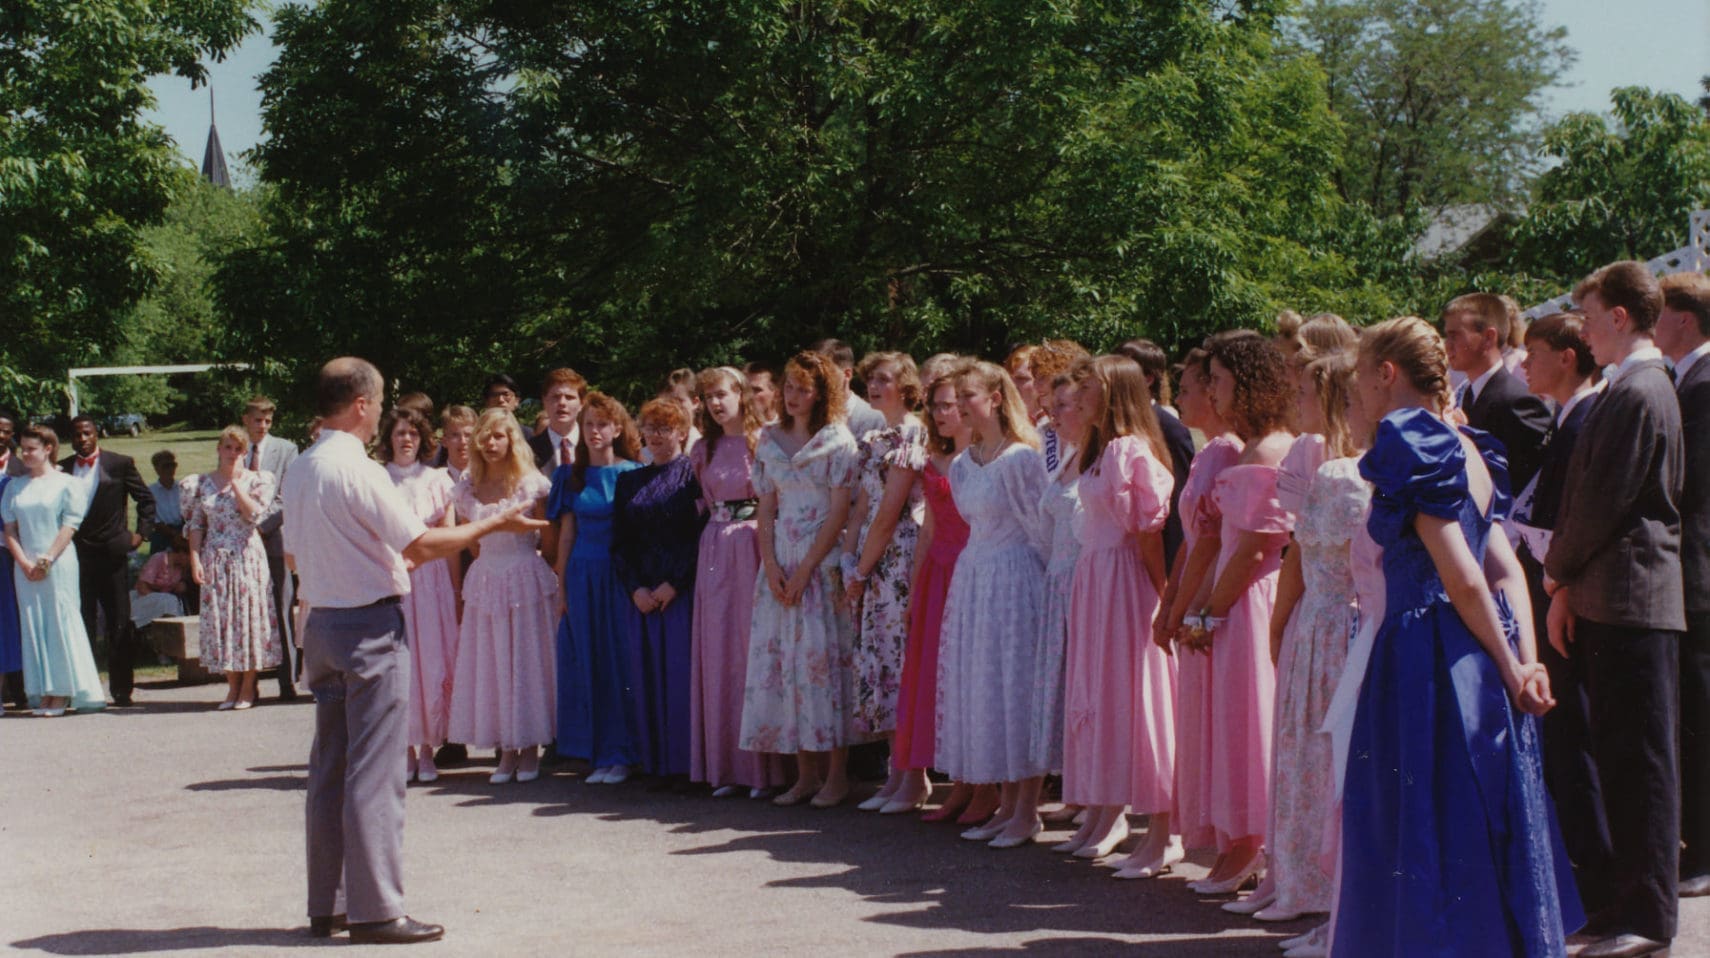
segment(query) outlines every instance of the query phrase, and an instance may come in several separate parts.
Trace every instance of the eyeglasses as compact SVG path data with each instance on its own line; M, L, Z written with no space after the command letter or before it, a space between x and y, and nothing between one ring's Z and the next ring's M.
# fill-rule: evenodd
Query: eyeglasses
M679 430L673 426L661 424L644 424L640 426L640 432L645 435L654 436L664 436L676 434Z

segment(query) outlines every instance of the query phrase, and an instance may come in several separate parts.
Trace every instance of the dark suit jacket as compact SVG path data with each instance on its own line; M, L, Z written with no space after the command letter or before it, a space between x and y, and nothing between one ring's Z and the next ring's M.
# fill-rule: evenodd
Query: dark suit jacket
M1176 554L1184 539L1181 518L1179 514L1179 500L1195 450L1191 430L1173 414L1158 407L1154 406L1171 459L1171 468L1174 478L1170 512L1164 530L1164 546L1166 566L1173 567Z
M146 539L154 528L154 501L132 458L103 450L98 453L96 488L90 508L74 536L73 542L80 547L105 550L118 557L131 551L130 531L126 522L126 496L135 501L137 510L137 533ZM66 474L74 474L75 459L74 455L58 461L59 468Z
M1541 453L1537 486L1534 493L1530 525L1542 529L1554 529L1559 511L1561 497L1572 453L1584 423L1602 395L1593 395L1587 397L1574 406L1566 419L1556 426L1548 438Z
M1517 492L1526 486L1537 472L1543 445L1553 422L1553 415L1546 402L1529 392L1525 384L1500 366L1465 410L1470 426L1493 434L1503 445L1508 459L1511 489Z
M5 471L7 475L16 477L26 474L27 470L14 449L8 460Z
M1685 472L1680 410L1668 370L1659 359L1639 363L1611 384L1585 421L1568 464L1557 520L1544 568L1556 581L1571 587L1571 608L1576 616L1604 625L1636 629L1681 630L1685 627L1679 506Z
M1710 612L1710 355L1697 360L1676 387L1680 410L1685 460L1685 477L1680 509L1683 527L1681 551L1687 610L1694 613Z
M544 469L552 461L553 451L550 436L548 430L542 430L538 434L528 437L528 444L533 454L537 469Z

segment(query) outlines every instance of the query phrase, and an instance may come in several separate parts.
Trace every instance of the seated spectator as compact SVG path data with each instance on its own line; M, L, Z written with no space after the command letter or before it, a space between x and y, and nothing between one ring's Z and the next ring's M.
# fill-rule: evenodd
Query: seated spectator
M165 549L156 551L143 565L131 597L131 616L134 627L141 629L159 618L184 615L186 604L193 601L188 541L181 535L174 535Z
M158 479L147 487L154 497L156 512L156 524L150 536L150 551L153 556L169 551L175 538L182 535L184 519L182 513L176 475L178 464L174 453L169 450L159 450L152 456L151 462Z

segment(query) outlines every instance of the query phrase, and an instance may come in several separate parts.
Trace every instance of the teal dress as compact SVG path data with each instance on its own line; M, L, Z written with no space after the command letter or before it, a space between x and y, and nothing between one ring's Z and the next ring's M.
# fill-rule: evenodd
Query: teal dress
M23 568L13 568L22 643L22 661L26 692L32 707L44 696L67 696L78 711L105 708L105 696L80 611L79 571L75 549L68 547L59 557L44 580L29 582ZM17 535L27 555L37 556L48 550L61 528L79 526L87 509L86 488L64 473L52 472L40 477L20 477L7 484L0 500L0 521L17 527Z

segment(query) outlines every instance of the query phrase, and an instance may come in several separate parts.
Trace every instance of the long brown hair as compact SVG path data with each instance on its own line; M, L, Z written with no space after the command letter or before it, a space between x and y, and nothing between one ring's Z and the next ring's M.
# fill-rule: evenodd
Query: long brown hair
M807 379L817 395L807 422L810 437L832 422L846 421L847 385L841 368L825 352L803 351L798 353L787 362L784 370L782 386L794 375ZM786 430L794 428L794 424L780 396L779 407L779 421Z
M1367 328L1360 338L1358 354L1361 359L1373 362L1390 362L1415 390L1428 396L1434 396L1445 411L1452 403L1445 346L1442 336L1433 326L1417 316L1405 316L1387 320Z
M725 435L723 428L706 409L705 393L721 381L737 392L744 438L751 454L756 450L759 431L763 425L745 374L733 367L721 366L702 370L695 378L695 391L702 401L698 414L699 427L706 445L706 459L710 462L718 440Z
M1354 353L1344 350L1331 353L1309 363L1302 372L1313 384L1324 426L1323 433L1330 458L1344 458L1354 455L1359 448L1353 437L1348 415L1348 406L1352 393L1356 365Z
M1147 442L1153 454L1160 462L1169 463L1169 453L1153 405L1145 374L1138 363L1124 355L1103 355L1078 362L1068 374L1080 389L1090 380L1097 380L1102 388L1102 409L1088 424L1085 443L1080 455L1080 470L1084 473L1092 471L1107 445L1120 436L1141 436Z
M641 444L638 429L624 405L613 397L598 391L589 391L584 399L578 423L583 423L592 412L618 426L618 433L613 441L614 454L618 460L638 461ZM589 453L586 443L586 427L579 429L572 476L572 489L579 491L584 488L586 471L589 466Z
M1234 381L1233 407L1227 424L1245 440L1249 441L1272 432L1289 432L1295 395L1287 374L1287 361L1274 342L1255 335L1214 336L1207 342L1211 359L1229 371Z

